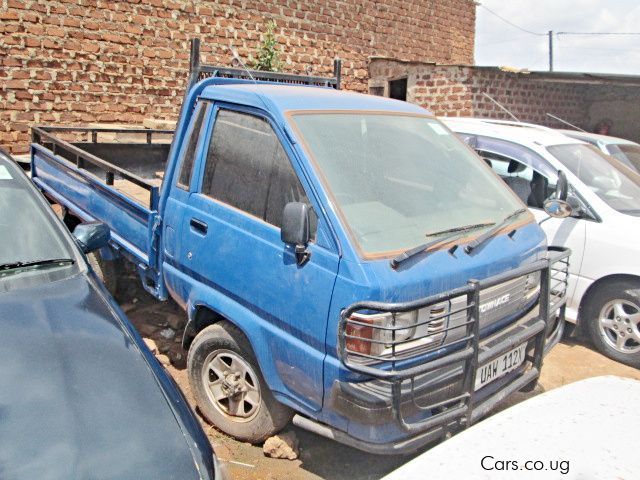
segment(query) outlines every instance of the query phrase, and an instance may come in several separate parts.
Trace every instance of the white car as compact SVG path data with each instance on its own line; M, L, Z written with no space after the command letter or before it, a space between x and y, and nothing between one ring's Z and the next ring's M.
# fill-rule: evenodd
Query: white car
M530 208L543 227L550 245L568 247L572 249L568 287L567 320L577 323L590 337L598 350L615 360L640 368L640 242L640 176L611 157L584 142L538 126L478 119L455 118L442 118L445 123L479 153L492 168ZM549 218L542 208L544 201L553 194L560 169L565 173L569 183L568 201L573 211L569 218Z
M640 172L640 145L632 141L616 137L608 136L592 133L573 130L566 130L562 129L558 131L570 137L584 141L599 148L605 154L611 155L637 172Z
M386 476L382 480L462 479L469 480L557 479L582 480L637 479L640 471L640 459L636 448L637 424L629 419L635 418L635 402L640 402L640 381L629 378L605 376L586 379L543 393L500 412L432 448Z

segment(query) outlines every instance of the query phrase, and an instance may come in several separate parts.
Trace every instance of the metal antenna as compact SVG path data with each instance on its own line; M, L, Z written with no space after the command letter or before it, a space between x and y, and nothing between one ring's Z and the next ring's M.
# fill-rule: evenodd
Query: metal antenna
M249 76L257 87L258 83L244 63L241 59L236 49L231 45L229 45L229 48L235 61L240 65Z
M505 107L485 92L482 92L482 95L486 97L513 118L516 122L521 123L519 119L510 111Z
M268 112L269 108L260 90L260 86L258 82L254 77L251 72L244 63L240 57L236 49L231 45L228 46L232 54L234 59L242 68L246 72L253 82L253 86L255 87L255 92L258 98Z
M585 130L564 120L561 118L549 113L546 113L546 115L567 125L579 131L585 132L586 133L590 133Z

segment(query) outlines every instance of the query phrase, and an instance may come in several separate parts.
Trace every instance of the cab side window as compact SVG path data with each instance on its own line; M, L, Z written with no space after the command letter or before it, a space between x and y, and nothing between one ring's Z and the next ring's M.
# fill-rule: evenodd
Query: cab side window
M530 207L537 208L543 208L544 201L553 193L555 186L549 185L549 179L529 166L512 158L500 155L492 152L478 151L480 155L517 195L525 203Z
M249 114L220 109L217 114L208 150L201 193L281 228L283 210L286 203L295 201L305 203L311 208L310 203L284 149L270 124L263 118ZM315 227L313 219L310 226Z
M306 203L311 208L309 201L295 172L290 165L289 159L279 142L274 155L270 183L269 194L267 200L265 219L270 224L280 227L282 223L282 216L285 205L290 202L299 202Z
M177 185L179 187L189 191L194 161L195 152L203 130L202 127L203 121L210 105L208 104L199 103L196 107L194 114L194 119L190 128L187 134L188 143L183 153Z

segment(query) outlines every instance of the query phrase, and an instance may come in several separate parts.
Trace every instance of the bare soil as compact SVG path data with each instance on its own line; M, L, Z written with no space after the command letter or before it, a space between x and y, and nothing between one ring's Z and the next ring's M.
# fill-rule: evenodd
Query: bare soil
M295 432L300 442L300 458L293 461L268 458L263 455L262 446L239 442L225 435L199 417L219 459L231 478L245 480L284 480L347 479L351 480L378 479L409 460L412 456L384 456L367 454L291 426L286 430ZM166 367L185 394L193 408L197 411L189 386L186 369L186 353L181 346L182 334L187 315L171 301L158 303L138 287L138 281L134 278L120 286L117 297L125 311L143 337L153 339L156 343L160 353L168 356L171 363ZM590 348L584 340L564 339L546 358L538 387L531 393L519 393L510 398L505 406L517 403L529 397L554 388L586 378L601 375L616 375L640 379L640 371L608 359Z

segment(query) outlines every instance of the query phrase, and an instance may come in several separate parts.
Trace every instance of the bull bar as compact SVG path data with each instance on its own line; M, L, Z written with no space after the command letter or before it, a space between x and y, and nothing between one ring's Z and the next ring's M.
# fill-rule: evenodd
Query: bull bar
M546 258L483 280L470 280L465 286L418 300L403 303L357 302L342 311L338 331L338 358L348 370L391 384L391 413L401 428L412 435L423 436L430 431L441 430L439 437L470 426L508 396L516 391L534 387L540 374L543 357L560 339L563 331L567 297L567 284L570 249L548 249ZM495 342L480 341L480 291L535 272L540 272L540 287L537 314L505 335L497 335ZM429 333L420 337L396 340L399 331L407 331L407 325L396 324L396 314L433 306L458 297L466 297L466 305L455 310L447 311L411 327L419 327L464 311L465 319L462 323L444 328L445 332L464 328L462 337L427 351L420 351L413 357L408 357L401 347L433 335ZM479 395L475 390L476 376L480 367L524 343L527 344L525 357L516 377L489 395ZM461 388L456 395L424 405L418 403L415 396L415 380L418 376L463 364ZM414 410L431 413L426 418L413 422L407 421L402 411L404 381L410 382L410 400ZM392 313L392 325L375 325L352 318L353 314L362 311ZM350 340L374 344L384 343L387 353L374 355L349 347ZM391 337L391 341L376 340L370 333L376 329ZM416 364L417 358L429 358L422 363ZM368 335L355 335L367 328Z

